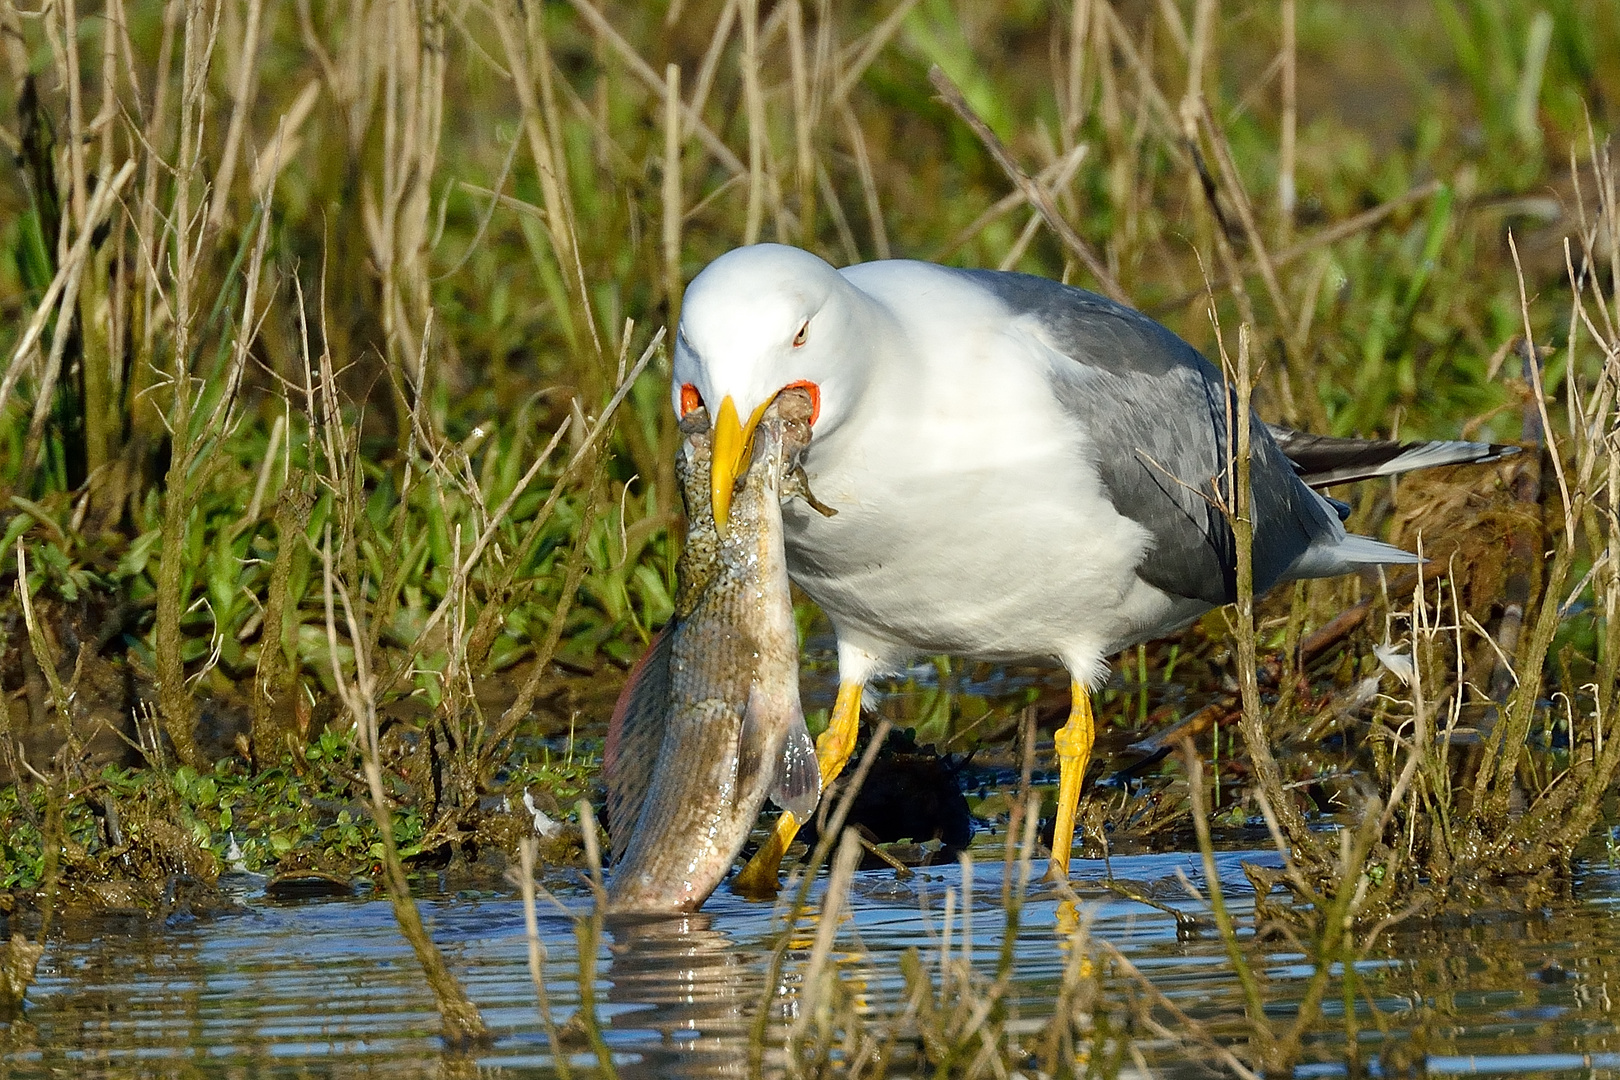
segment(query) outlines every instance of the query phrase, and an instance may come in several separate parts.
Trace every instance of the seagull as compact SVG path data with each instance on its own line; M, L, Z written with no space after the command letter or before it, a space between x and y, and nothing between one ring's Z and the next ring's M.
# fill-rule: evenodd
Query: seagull
M888 259L837 269L810 251L763 243L732 250L710 263L685 290L670 389L677 417L704 406L714 418L711 493L717 527L726 528L734 482L746 471L751 435L776 393L802 386L813 401L812 436L801 465L823 513L797 499L782 508L789 575L830 619L837 641L839 687L829 724L816 744L824 787L840 773L854 749L863 688L875 676L896 673L919 656L940 654L1002 662L1044 657L1060 661L1072 679L1072 711L1055 738L1061 780L1048 876L1066 879L1079 796L1096 734L1089 693L1104 679L1110 654L1174 631L1236 597L1236 545L1223 508L1234 392L1211 363L1172 331L1134 309L1081 289L1029 275ZM1455 441L1411 443L1316 436L1254 422L1252 440L1253 578L1256 595L1283 581L1338 575L1372 565L1418 562L1416 555L1344 529L1348 509L1313 488L1436 465L1495 460L1516 448ZM787 812L733 886L744 895L774 894L780 862L800 823Z

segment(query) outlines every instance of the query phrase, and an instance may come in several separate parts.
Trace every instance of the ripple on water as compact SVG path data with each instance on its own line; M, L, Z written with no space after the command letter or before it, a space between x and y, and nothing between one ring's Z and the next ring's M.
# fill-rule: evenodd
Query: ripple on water
M245 913L172 928L77 924L47 951L23 1021L10 1025L1 1042L6 1077L427 1077L446 1073L432 999L384 901L336 900L283 904L249 896ZM1620 875L1603 866L1585 873L1576 904L1526 915L1489 915L1402 925L1357 970L1363 993L1356 1005L1366 1061L1379 1054L1372 1008L1390 1032L1386 1053L1418 1054L1432 1074L1584 1076L1620 1069L1615 1013L1620 984ZM791 1004L812 935L794 941L778 987L766 986L773 911L722 892L697 916L609 928L593 959L605 1039L623 1076L718 1076L737 1073L758 1003ZM497 1036L476 1062L479 1076L546 1075L552 1066L528 971L521 906L510 898L424 901L431 930ZM1093 935L1119 948L1177 1005L1234 1042L1244 1039L1239 990L1217 938L1179 935L1172 916L1085 886ZM904 989L897 959L907 949L936 950L946 888L961 888L961 870L944 866L897 884L886 870L858 876L836 953L876 1013L899 1008ZM1050 1009L1064 966L1055 896L1035 890L1015 943L1014 1001L1025 1024ZM541 913L548 993L559 1023L579 1008L578 962L572 920L553 911ZM1201 886L1201 865L1195 856L1172 854L1113 859L1113 873L1186 910L1198 910L1178 883L1178 871ZM999 859L975 866L971 936L976 967L992 971L1004 932ZM1269 1010L1278 1022L1289 1018L1312 973L1303 956L1280 942L1263 955ZM1309 1037L1301 1076L1343 1075L1343 1005L1335 985L1323 1020ZM1146 1047L1159 1076L1207 1075L1200 1057L1152 1043ZM1221 852L1218 871L1239 914L1249 894L1239 867L1245 857L1274 863L1274 856ZM1102 866L1087 862L1078 872L1098 880ZM588 900L577 892L563 899L582 910ZM594 1060L581 1043L578 1064Z

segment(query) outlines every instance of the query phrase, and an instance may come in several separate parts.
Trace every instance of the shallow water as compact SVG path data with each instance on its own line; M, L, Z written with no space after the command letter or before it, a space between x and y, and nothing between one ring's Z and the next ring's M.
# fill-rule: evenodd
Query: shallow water
M21 1020L0 1027L0 1080L42 1077L516 1077L556 1075L528 967L522 906L510 891L432 895L420 901L428 927L496 1036L492 1046L464 1058L444 1051L432 998L384 900L377 898L283 902L264 895L262 878L230 878L241 913L164 925L106 920L68 925L50 944ZM1585 864L1572 901L1527 915L1498 913L1399 925L1358 968L1362 989L1355 1016L1360 1060L1372 1075L1485 1075L1620 1078L1620 871L1599 853ZM767 986L770 955L784 924L781 910L719 892L694 916L608 927L590 959L603 1038L621 1077L743 1077L753 1020L768 1007L774 1046L796 1008L823 889L818 882L776 984ZM1071 868L1092 939L1118 948L1175 1004L1229 1046L1248 1039L1239 986L1217 935L1179 932L1176 917L1104 889L1108 867L1078 858ZM857 873L833 955L874 1019L894 1016L903 1003L902 952L937 953L948 889L958 896L953 934L960 942L960 866L921 868L903 883L889 869ZM981 680L970 666L942 672L921 664L874 699L878 713L905 727L940 704L929 692L952 694L951 724L975 696L1007 718L1042 692L1066 703L1067 679L1059 669L995 667ZM1051 1011L1066 963L1059 897L1035 885L1016 933L1010 1007L1030 1034ZM575 917L589 911L591 894L571 872L544 882L567 910L540 908L547 994L558 1025L582 1008ZM1202 887L1203 867L1196 853L1116 855L1109 865L1115 878L1185 914L1206 914L1181 881ZM992 974L1003 939L1001 837L986 829L974 839L973 967ZM1311 967L1283 942L1258 948L1269 1018L1279 1028L1294 1016ZM1296 1074L1303 1077L1347 1076L1346 1027L1338 982L1334 982ZM1206 1050L1139 1032L1137 1046L1157 1077L1219 1076ZM1244 861L1276 866L1275 852L1233 850L1217 856L1221 881L1241 927L1251 924ZM1006 747L984 751L959 785L993 795L1016 782L1016 756ZM821 634L807 648L806 708L830 705L834 686L830 640ZM589 1044L567 1041L575 1075L601 1075ZM1104 991L1122 1009L1131 984L1116 975ZM1155 707L1180 688L1150 687Z
M431 999L386 903L375 899L277 904L244 882L244 913L168 926L99 923L71 926L49 948L22 1019L0 1033L0 1077L540 1076L554 1073L527 967L521 904L510 895L444 896L421 902L432 932L496 1035L494 1046L463 1060L443 1053ZM1362 1059L1440 1075L1620 1076L1620 871L1589 867L1571 904L1527 915L1485 915L1399 927L1361 967L1365 999L1358 1008ZM611 929L593 958L604 1037L623 1076L741 1076L751 1019L767 997L777 1013L792 1011L808 949L790 951L779 985L766 992L766 967L775 933L771 906L740 901L721 890L700 915ZM1076 870L1093 937L1113 943L1174 1001L1227 1042L1243 1039L1238 988L1215 935L1179 936L1173 917L1101 890L1102 864L1085 861ZM936 950L945 890L962 885L955 866L926 870L902 884L889 870L857 874L835 955L876 1014L893 1012L901 995L898 954L909 947ZM1013 1006L1023 1018L1047 1013L1064 967L1056 897L1035 890L1017 934ZM580 1007L573 920L553 909L541 912L548 993L559 1023ZM1176 877L1202 878L1196 855L1116 857L1113 873L1184 911L1199 911ZM974 964L991 972L1002 935L998 850L985 843L975 874ZM1289 1019L1310 969L1286 945L1266 951L1267 1005L1275 1023ZM1342 1076L1344 1028L1334 987L1326 1016L1308 1045L1302 1076ZM1150 1039L1139 1044L1157 1076L1207 1076L1206 1053ZM1270 853L1226 852L1219 859L1221 878L1241 911L1243 859L1275 863ZM583 889L559 887L559 898L578 911L589 904ZM589 1074L595 1061L583 1042L572 1061Z

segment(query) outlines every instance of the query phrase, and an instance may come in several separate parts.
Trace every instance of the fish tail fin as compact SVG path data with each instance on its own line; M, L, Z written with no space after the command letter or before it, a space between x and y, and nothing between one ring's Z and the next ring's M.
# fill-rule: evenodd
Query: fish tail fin
M606 823L612 843L612 862L617 863L623 855L648 794L668 718L670 706L670 667L672 652L672 623L656 635L645 654L632 669L612 715L603 754L603 771L607 790Z

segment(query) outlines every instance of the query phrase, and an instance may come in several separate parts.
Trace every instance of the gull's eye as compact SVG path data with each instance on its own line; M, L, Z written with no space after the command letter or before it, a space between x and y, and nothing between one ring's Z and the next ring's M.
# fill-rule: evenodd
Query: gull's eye
M792 344L795 349L801 347L806 343L808 331L808 320L801 325L793 339Z
M696 409L704 406L704 402L700 393L693 384L687 383L682 385L680 393L680 406L681 416L684 417Z

